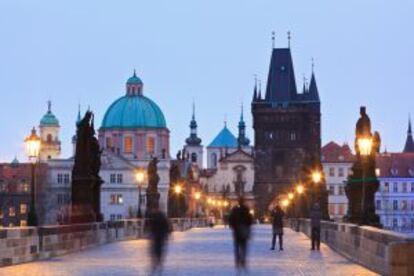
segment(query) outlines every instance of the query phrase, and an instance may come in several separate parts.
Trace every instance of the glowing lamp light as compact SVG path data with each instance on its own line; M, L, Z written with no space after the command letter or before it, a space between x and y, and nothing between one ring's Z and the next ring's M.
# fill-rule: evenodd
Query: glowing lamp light
M38 137L36 133L36 130L33 126L31 133L24 141L26 145L26 149L29 159L35 159L39 156L41 141L39 137Z
M253 217L255 213L254 209L250 209L249 213L250 213Z
M176 186L175 184L174 191L176 194L180 194L182 191L182 187L181 186L177 184Z
M371 138L359 138L357 141L359 150L361 155L365 156L369 156L371 153L372 149L372 145L373 143Z
M312 179L314 183L319 183L322 179L322 173L320 171L316 171L312 173Z
M208 198L207 201L208 204L212 204L212 199L210 198Z
M137 184L142 184L144 181L145 177L145 173L141 170L139 170L135 175L136 181L139 183Z
M288 197L291 201L294 197L294 194L293 193L289 193L288 196Z
M288 207L289 205L289 200L287 199L283 200L282 199L282 203L281 201L283 207Z
M201 193L199 192L195 192L194 197L196 200L200 200L201 196Z
M296 192L297 190L298 194L302 194L304 191L304 186L303 185L298 185L296 188Z
M228 207L229 206L229 202L228 201L224 201L223 205L225 206L223 207Z

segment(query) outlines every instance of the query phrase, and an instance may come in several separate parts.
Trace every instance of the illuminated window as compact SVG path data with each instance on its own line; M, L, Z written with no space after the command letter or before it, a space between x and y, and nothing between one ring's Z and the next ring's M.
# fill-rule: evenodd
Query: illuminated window
M132 153L133 145L132 141L132 137L131 136L127 136L125 137L124 138L124 152L127 153Z
M383 191L384 193L388 193L389 191L389 183L387 182L385 182L383 187Z
M29 184L25 183L27 184L23 184L23 191L25 192L29 192L30 191L30 187Z
M148 137L147 142L147 153L150 154L154 154L155 150L155 138L153 137Z
M119 205L123 204L123 198L122 194L111 194L110 197L110 204L113 205Z
M3 219L4 216L3 211L4 210L0 209L0 219ZM413 202L414 204L414 201ZM414 206L414 205L413 204L413 206Z
M9 207L9 217L14 217L16 215L15 208L13 207Z
M27 212L27 204L20 204L20 214L26 214Z
M53 139L51 134L48 134L47 137L47 143L51 143Z
M111 137L106 137L106 148L112 148L112 141Z
M24 227L27 226L27 221L25 220L20 220L20 226Z

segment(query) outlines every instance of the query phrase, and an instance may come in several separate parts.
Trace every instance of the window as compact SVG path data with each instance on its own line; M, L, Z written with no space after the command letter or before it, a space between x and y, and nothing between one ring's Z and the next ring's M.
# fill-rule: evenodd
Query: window
M133 141L131 136L128 136L124 137L124 152L127 153L132 153L133 145Z
M14 217L16 215L15 208L13 207L9 207L9 217Z
M115 220L116 216L115 214L111 214L110 216L110 220L113 221Z
M389 204L389 200L384 200L384 202L383 206L384 204L383 209L385 210L389 210L390 208Z
M197 163L197 154L193 152L191 155L191 161L195 163L196 161Z
M339 208L338 213L341 217L342 216L345 214L345 204L339 204L338 206Z
M393 200L393 210L398 210L398 201L397 200Z
M405 193L407 192L407 183L402 183L402 192Z
M211 163L213 168L216 168L217 166L217 157L216 153L212 153L211 156Z
M393 184L393 192L396 192L394 193L398 192L398 184L399 183L395 182Z
M343 177L344 175L344 168L340 167L338 170L338 175L339 177Z
M122 215L120 214L118 214L117 217L118 220L121 220L122 219Z
M110 174L110 183L116 183L116 174Z
M111 137L106 137L106 148L112 148L113 144L112 146L112 141Z
M154 154L155 150L155 138L153 137L148 137L147 142L147 153L151 155Z
M376 200L376 208L377 210L381 210L381 200Z
M344 187L345 186L339 186L339 190L338 194L340 195L344 195L345 194Z
M398 227L398 222L397 218L393 218L392 221L392 228L394 228L394 229Z
M414 192L414 183L411 183L411 192Z
M290 134L290 139L291 141L295 141L296 139L296 132L292 131Z
M30 191L30 187L29 184L25 183L24 185L23 183L23 191L25 192L29 192Z
M383 191L384 193L388 193L389 191L389 183L387 182L385 182L383 186Z
M334 177L335 175L335 168L334 167L330 167L329 170L329 176Z
M48 134L47 137L47 143L51 143L53 139L51 134Z
M26 214L27 212L27 204L20 204L20 214Z
M5 183L0 183L0 192L7 192L8 188L7 190L7 184Z
M27 221L25 220L20 220L20 226L24 227L27 226Z
M58 195L57 200L59 205L63 204L64 202L64 195L62 194L58 194L57 197Z
M121 174L117 174L116 177L116 182L118 183L122 183L123 181L123 175Z
M335 189L334 185L329 185L329 195L334 195L335 193Z
M122 194L111 194L110 197L110 204L113 205L119 205L123 204L123 198Z
M60 184L64 183L63 182L63 174L59 174L61 173L57 174L57 182Z
M330 204L328 206L330 216L331 215L335 215L335 204Z
M69 184L70 180L70 176L67 172L65 175L64 173L64 179L63 180L65 181L62 181L66 184Z
M402 200L401 203L401 210L407 210L408 204L406 200Z

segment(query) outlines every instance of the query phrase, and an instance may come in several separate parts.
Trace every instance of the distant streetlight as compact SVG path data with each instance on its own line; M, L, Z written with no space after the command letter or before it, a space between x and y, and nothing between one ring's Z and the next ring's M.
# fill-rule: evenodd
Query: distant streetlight
M282 206L286 208L287 207L288 207L290 202L289 201L288 199L284 199L284 201L283 199L281 203L282 205Z
M298 194L302 194L304 191L304 186L300 184L296 187L296 190Z
M182 193L182 189L181 185L177 184L174 186L174 191L177 195Z
M293 200L294 196L294 194L293 193L289 193L288 196L289 200Z
M316 184L320 183L322 179L322 173L318 170L313 172L312 173L312 181Z
M141 205L142 201L141 191L143 183L144 183L145 178L145 174L144 170L141 170L141 169L136 172L135 177L138 185L138 208L137 217L140 218L142 217Z
M201 193L199 192L195 192L194 197L196 200L200 200L201 198Z
M36 130L33 126L31 133L24 141L26 145L26 149L29 160L31 163L31 199L30 208L28 214L28 226L37 226L38 222L37 217L35 200L36 200L35 196L36 190L36 182L35 184L36 179L35 175L36 165L39 156L41 144L41 139L36 135Z

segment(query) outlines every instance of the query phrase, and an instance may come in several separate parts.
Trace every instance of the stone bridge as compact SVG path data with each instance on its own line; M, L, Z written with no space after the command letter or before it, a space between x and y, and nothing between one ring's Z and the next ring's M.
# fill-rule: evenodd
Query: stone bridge
M31 228L13 228L0 230L0 258L1 262L0 275L129 275L148 275L150 260L148 253L148 241L145 237L143 220L125 220L117 222ZM414 241L405 236L386 231L353 225L324 222L322 232L323 245L320 252L310 250L309 233L309 222L303 219L291 220L287 223L291 228L285 228L285 251L270 251L271 227L267 225L258 225L253 227L253 235L249 248L249 258L248 271L250 275L412 275L413 267L408 258L413 255ZM170 239L163 275L235 275L231 230L221 226L207 228L207 221L200 219L174 219L173 223L175 231Z

